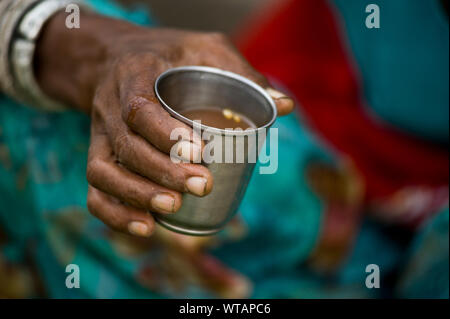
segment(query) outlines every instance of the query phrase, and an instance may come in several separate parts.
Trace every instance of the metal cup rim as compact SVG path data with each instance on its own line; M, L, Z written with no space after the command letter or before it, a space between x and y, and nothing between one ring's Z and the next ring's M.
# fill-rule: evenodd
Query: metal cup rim
M168 76L175 73L192 71L210 73L234 79L254 89L264 97L272 108L273 114L272 118L265 125L252 129L240 131L221 129L201 124L201 130L220 135L236 136L240 136L254 134L261 130L269 128L273 125L278 115L275 103L269 94L261 86L245 77L235 73L212 67L200 66L196 66L184 66L171 68L161 73L157 78L155 82L154 89L157 98L164 108L175 118L193 127L194 125L194 121L182 115L170 107L159 94L158 86L161 81Z

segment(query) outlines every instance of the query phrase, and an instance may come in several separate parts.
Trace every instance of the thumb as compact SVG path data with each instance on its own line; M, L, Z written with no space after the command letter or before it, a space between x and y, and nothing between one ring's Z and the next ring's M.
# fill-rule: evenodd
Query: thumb
M275 103L277 108L278 114L280 116L286 115L292 112L295 104L293 99L285 94L281 92L270 87L266 89L267 93L271 96Z

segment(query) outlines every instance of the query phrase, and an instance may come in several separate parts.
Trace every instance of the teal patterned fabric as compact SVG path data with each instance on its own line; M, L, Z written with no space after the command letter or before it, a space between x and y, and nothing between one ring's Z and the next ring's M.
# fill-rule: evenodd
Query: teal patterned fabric
M408 253L408 257L396 288L396 293L403 298L436 298L449 299L449 232L449 209L447 208L430 221L423 231L414 241Z
M197 271L192 265L199 265L189 257L182 261L179 251L171 252L166 243L157 238L144 241L117 234L90 215L86 207L87 182L85 177L90 121L87 116L70 111L60 114L43 113L0 96L0 232L6 233L6 241L0 240L0 296L1 288L2 260L16 266L31 262L35 277L40 278L45 296L59 298L132 298L217 297L229 296L213 276L202 277L205 267ZM325 203L311 188L306 175L306 167L312 162L323 162L333 166L338 161L308 132L296 114L278 120L275 127L279 129L279 169L276 175L254 175L241 208L240 236L233 235L232 227L218 236L219 244L209 248L209 253L221 263L249 280L253 287L251 297L269 298L336 297L382 297L384 292L365 289L364 265L376 261L386 274L395 271L405 256L405 248L386 237L382 230L373 223L365 223L347 264L330 277L319 275L304 266L304 262L315 248L319 239ZM433 246L433 256L443 248L434 246L432 236L448 236L448 210L439 216L417 241L409 254L411 262L404 268L412 270L416 254ZM125 11L111 1L91 0L91 4L100 12L149 26L152 21L144 10ZM414 296L427 279L416 276L414 271L408 271L397 293L402 296ZM447 287L439 290L438 296L448 296L448 275L440 267L448 263L448 253L445 260L422 264L420 270L428 274L439 267L439 280L447 278ZM80 265L80 289L67 289L65 267L69 264ZM31 289L31 296L37 296L40 291Z

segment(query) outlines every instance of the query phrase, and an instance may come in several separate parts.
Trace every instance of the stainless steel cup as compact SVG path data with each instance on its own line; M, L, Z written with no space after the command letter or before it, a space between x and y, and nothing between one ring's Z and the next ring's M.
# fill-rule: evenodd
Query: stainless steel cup
M265 90L253 82L239 75L229 72L214 68L197 66L188 66L170 69L159 76L155 84L155 91L158 99L165 109L175 118L193 127L195 123L179 113L193 108L204 107L226 108L239 113L251 120L256 125L255 129L238 132L219 129L201 125L202 134L206 132L216 138L223 139L223 152L225 152L225 138L233 138L232 147L235 148L243 142L245 146L244 163L203 163L212 173L214 180L213 192L202 198L188 194L184 194L182 206L178 212L171 215L153 214L158 223L171 230L188 235L211 235L221 230L237 211L246 189L255 165L253 158L258 156L258 151L252 157L247 150L259 150L258 138L254 138L257 133L269 128L274 122L277 116L277 112L275 104ZM234 155L234 161L238 158Z

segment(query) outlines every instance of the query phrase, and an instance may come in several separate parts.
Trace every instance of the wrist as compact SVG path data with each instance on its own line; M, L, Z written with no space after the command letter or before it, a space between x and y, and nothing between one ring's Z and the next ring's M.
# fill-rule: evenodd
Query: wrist
M113 53L114 43L111 42L120 34L135 26L125 22L108 18L89 12L81 12L81 29L68 29L65 24L67 15L62 11L51 18L47 23L38 39L35 60L35 70L36 78L43 91L51 97L86 113L90 113L93 98L97 86L101 78L105 74Z

